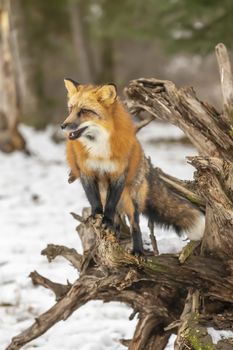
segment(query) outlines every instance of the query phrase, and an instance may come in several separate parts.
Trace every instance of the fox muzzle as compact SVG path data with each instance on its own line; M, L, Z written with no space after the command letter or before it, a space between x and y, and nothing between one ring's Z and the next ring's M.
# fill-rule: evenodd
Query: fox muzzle
M65 123L63 123L60 125L62 130L68 131L71 130L77 130L79 126L78 124L73 122L74 123L63 122Z
M70 140L74 140L77 139L82 136L83 132L89 127L87 126L80 128L71 132L70 131L69 138Z

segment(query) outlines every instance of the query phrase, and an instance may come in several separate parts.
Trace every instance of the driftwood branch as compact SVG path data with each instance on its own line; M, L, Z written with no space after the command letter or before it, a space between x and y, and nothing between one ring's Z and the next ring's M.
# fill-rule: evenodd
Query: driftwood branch
M56 303L53 307L43 314L36 318L34 324L19 335L13 338L11 344L6 348L9 350L14 350L19 349L24 345L43 334L56 323L62 320L66 320L74 310L74 306L76 309L84 304L91 299L92 294L87 285L87 294L83 294L82 280L80 279L77 283L73 285L66 295ZM90 288L94 284L90 283Z
M34 272L30 272L32 273L28 276L31 278L33 284L36 286L40 285L54 292L57 301L59 300L67 293L71 286L70 284L66 285L65 285L58 283L53 282L50 280L44 277L35 271Z
M197 206L203 211L205 211L206 204L205 199L200 196L197 192L196 186L195 186L193 182L190 181L180 180L164 172L159 168L155 168L159 178L164 181L169 188L173 191L185 198Z
M73 248L68 248L64 246L50 244L40 253L43 255L47 256L48 261L50 262L56 258L57 256L61 256L65 258L67 260L79 271L80 271L80 269L82 261L82 255L78 254L76 250Z
M149 117L143 120L142 120L136 124L136 132L140 131L142 128L146 126L154 120L154 117L153 116L149 116Z
M90 300L123 301L132 307L139 315L139 322L132 340L129 344L129 349L150 349L149 344L154 342L161 343L160 347L162 350L167 343L171 330L164 330L161 334L161 327L163 329L178 318L180 310L177 306L177 292L180 297L179 301L182 306L185 299L185 295L190 288L199 288L205 295L221 302L233 302L233 261L224 261L203 257L191 257L181 266L176 255L162 255L145 259L136 257L130 254L119 245L112 233L103 229L101 225L101 217L89 222L89 229L92 229L96 236L96 245L93 254L93 260L89 260L88 265L85 269L85 274L81 273L81 277L72 285L62 285L54 283L36 273L31 274L34 283L39 284L50 289L56 294L58 301L53 307L36 319L34 324L22 333L12 339L12 343L8 346L7 350L19 349L27 343L44 333L56 323L67 318L81 306ZM81 231L86 224L81 224L77 230ZM151 341L150 333L154 337ZM152 334L157 329L158 333ZM172 309L169 305L175 305ZM71 254L76 254L74 250Z
M131 111L146 111L151 114L156 118L167 121L180 127L200 153L205 156L210 156L222 157L232 161L233 157L233 140L230 134L231 128L220 116L220 114L212 107L198 99L193 88L185 88L178 90L172 82L155 79L139 79L131 82L125 91L128 97L127 104Z

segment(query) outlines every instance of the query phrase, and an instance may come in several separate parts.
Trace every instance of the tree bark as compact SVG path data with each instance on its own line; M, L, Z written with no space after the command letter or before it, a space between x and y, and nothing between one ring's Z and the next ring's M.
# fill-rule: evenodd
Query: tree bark
M30 55L30 46L28 43L27 32L28 28L24 25L27 23L27 17L23 8L24 5L22 0L11 0L11 15L12 37L12 55L14 60L15 74L19 99L19 105L21 114L26 117L38 114L39 106L38 98L36 94L35 87L34 73L33 72L34 64Z
M87 19L89 11L90 4L80 1L76 2L73 0L68 0L68 8L70 16L70 24L72 37L74 45L74 52L77 58L78 68L78 75L77 80L81 83L93 83L100 84L104 82L111 82L115 81L114 76L114 70L115 66L114 57L114 43L113 38L105 35L99 38L97 47L99 48L96 51L91 42L91 36ZM108 6L109 6L108 2L101 4L101 9L103 18L110 16ZM97 54L98 60L94 59Z
M112 38L107 37L103 37L99 45L100 47L100 69L98 73L97 83L109 82L110 83L115 81L114 70L115 66L114 55L114 42Z
M85 210L82 217L72 213L74 218L81 222L77 229L83 246L83 255L68 247L49 245L42 253L51 261L60 255L69 261L79 272L80 276L73 285L62 285L51 281L35 272L31 274L32 282L53 290L57 301L53 307L37 318L33 325L17 336L13 338L6 350L16 350L45 332L57 322L66 319L81 306L90 300L117 301L124 302L134 310L131 319L138 313L138 323L132 340L120 340L131 350L161 350L165 348L171 333L177 333L175 349L209 350L214 349L224 350L233 349L232 338L214 344L206 329L207 325L220 329L232 329L233 309L233 214L232 170L233 146L231 115L232 99L229 91L231 84L229 62L225 47L220 44L217 48L218 62L223 75L222 86L226 80L229 88L222 87L224 99L223 111L220 115L214 108L199 100L192 89L177 89L173 83L154 79L141 79L132 81L126 91L128 98L128 105L131 111L148 111L151 115L178 125L198 148L200 155L188 159L196 168L195 181L182 181L168 175L157 169L160 178L176 192L198 205L202 211L206 211L206 229L201 245L182 265L177 255L165 254L154 256L153 252L143 257L132 256L125 248L127 243L121 232L118 240L112 232L103 228L101 215L89 219L90 211ZM148 123L148 118L144 124Z
M87 24L85 21L85 17L87 14L85 10L87 5L83 1L74 2L73 0L69 0L68 5L69 12L70 18L70 23L71 31L74 47L74 51L77 58L78 68L78 76L77 78L79 82L83 84L88 83L95 82L96 78L96 73L95 64L93 58L93 53L91 52L90 39L88 36L88 29Z
M12 56L11 34L10 21L10 3L6 0L2 0L0 3L0 74L0 105L1 103L0 112L0 150L7 152L11 152L15 150L20 150L25 149L25 141L18 129L19 117L19 111L18 96L17 92L15 74Z

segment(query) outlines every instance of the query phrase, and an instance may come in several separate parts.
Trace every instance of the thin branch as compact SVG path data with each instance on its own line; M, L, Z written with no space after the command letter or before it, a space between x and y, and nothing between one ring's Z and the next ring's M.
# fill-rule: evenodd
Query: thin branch
M154 231L154 222L152 220L148 219L148 227L150 231L150 238L153 250L155 256L159 254L159 250L158 249L156 237Z
M74 213L75 212L70 212L70 213L74 219L80 222L81 223L85 222L84 218L78 214Z
M149 117L141 121L136 124L136 133L144 127L146 126L155 119L154 116L150 115Z
M161 169L157 168L157 172L160 179L161 179L173 190L180 195L197 205L204 211L205 209L205 200L195 192L188 188L187 182L175 178L163 172Z
M179 260L182 265L188 258L191 254L193 254L196 249L200 246L201 242L199 241L194 241L190 240L188 244L183 247L179 255Z
M74 248L70 248L63 246L51 244L48 244L46 248L43 250L42 250L41 254L47 256L48 261L50 262L54 260L57 256L61 256L65 258L67 260L68 260L79 272L81 267L82 261L82 255L79 254Z
M130 339L120 339L119 342L124 346L128 348L129 345L131 341Z
M53 282L50 280L44 277L35 271L33 272L31 272L29 276L32 280L32 283L35 285L40 285L53 291L56 297L56 301L60 300L61 298L65 296L68 291L70 290L71 286L72 285L65 285L58 283Z

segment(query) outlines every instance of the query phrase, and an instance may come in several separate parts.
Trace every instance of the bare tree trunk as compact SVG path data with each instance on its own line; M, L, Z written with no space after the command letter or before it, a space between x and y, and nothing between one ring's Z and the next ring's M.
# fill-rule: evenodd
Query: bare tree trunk
M0 1L0 74L0 106L0 148L2 151L9 152L16 150L21 150L25 148L25 142L22 136L18 130L19 114L19 108L16 84L15 74L12 56L11 36L10 19L10 7L9 1L5 0Z
M81 83L95 83L112 82L115 80L114 73L115 62L114 61L114 43L112 38L105 36L101 38L98 44L99 65L94 58L94 50L92 50L91 40L88 25L86 18L88 14L88 4L83 1L79 1L69 0L68 5L70 16L70 22L71 30L74 46L74 51L77 57L78 69L78 73L77 80ZM103 16L108 16L108 3L103 3L102 6Z
M90 39L88 36L87 28L87 24L85 22L85 17L86 13L85 9L86 5L83 1L74 2L73 0L69 0L68 5L70 16L70 24L74 47L74 51L76 55L77 59L78 69L78 73L77 80L81 83L90 83L96 81L96 74L95 65L93 57L93 53L91 52Z
M84 211L82 217L73 213L74 217L82 223L77 228L83 247L83 256L74 250L63 246L49 245L41 252L51 261L58 256L63 256L80 272L80 276L73 285L56 284L35 272L31 274L33 283L50 289L55 293L56 301L54 306L36 319L32 326L14 338L6 350L16 350L42 334L60 320L65 320L76 310L90 300L117 301L123 302L134 308L130 320L138 313L138 323L132 340L120 340L130 350L161 350L165 348L171 333L177 333L175 349L208 350L233 350L233 339L228 339L214 344L206 329L207 325L220 329L232 329L233 311L233 210L232 172L233 148L232 125L232 95L233 87L229 59L225 47L221 43L217 47L217 55L222 79L221 80L225 106L221 115L214 108L199 100L192 89L178 89L171 82L154 79L141 79L132 81L126 91L131 112L145 110L154 116L180 126L200 152L200 156L188 158L197 169L194 182L183 182L158 170L162 181L179 193L199 205L203 209L206 205L206 228L201 247L181 265L177 255L165 254L156 256L150 255L140 258L129 254L125 248L127 243L122 232L119 241L111 231L102 228L102 216L87 219L90 212ZM137 130L141 128L143 124L139 123ZM148 118L143 125L148 124Z
M27 39L26 34L27 28L24 26L27 20L25 17L23 7L23 0L11 0L11 14L12 36L12 52L14 60L16 79L18 89L21 115L22 114L25 116L38 115L38 99L35 90L35 85L33 75L33 64L32 59L29 53Z
M115 81L115 54L114 39L109 32L108 34L104 28L102 28L103 34L99 42L99 59L100 67L98 72L98 76L97 83L109 82L110 83ZM101 11L102 11L101 17L101 21L106 22L112 15L112 9L111 2L106 0L103 0L102 3Z
M114 58L114 43L112 38L104 37L103 37L100 43L100 70L98 73L97 83L108 82L113 82L115 81L114 70L115 65Z

